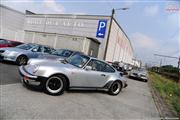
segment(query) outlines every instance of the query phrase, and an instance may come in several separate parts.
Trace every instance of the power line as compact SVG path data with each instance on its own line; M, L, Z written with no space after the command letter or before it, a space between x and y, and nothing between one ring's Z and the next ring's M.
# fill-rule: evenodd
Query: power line
M179 57L168 56L166 55L154 54L156 56L169 58L179 59Z

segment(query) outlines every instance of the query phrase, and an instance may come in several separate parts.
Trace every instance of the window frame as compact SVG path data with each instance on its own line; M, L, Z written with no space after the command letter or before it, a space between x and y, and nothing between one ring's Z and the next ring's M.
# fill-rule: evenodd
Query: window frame
M102 71L93 70L91 71L102 72L111 73L115 73L116 70L108 64L107 63L100 60L94 59L90 59L88 63L86 64L84 68L87 66L88 66L88 64L92 61L97 61L101 63L105 64L105 67L108 66L113 70L112 72Z

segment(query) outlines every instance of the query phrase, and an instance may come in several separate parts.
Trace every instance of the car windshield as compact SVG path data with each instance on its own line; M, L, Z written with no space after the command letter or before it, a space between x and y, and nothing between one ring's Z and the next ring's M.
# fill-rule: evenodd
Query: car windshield
M26 50L29 50L37 45L34 44L23 44L15 47Z
M0 44L4 44L6 41L2 39L0 39Z
M73 51L60 49L58 50L57 50L53 52L52 51L52 55L55 55L64 57L68 57L72 55Z
M67 59L66 60L68 63L80 68L81 68L87 63L90 58L88 56L77 54L73 55L72 57L70 57Z

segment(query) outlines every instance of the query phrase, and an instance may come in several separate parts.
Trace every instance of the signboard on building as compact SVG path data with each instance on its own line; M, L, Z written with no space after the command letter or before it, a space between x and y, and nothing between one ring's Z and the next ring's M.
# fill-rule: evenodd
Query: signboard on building
M98 26L96 34L97 39L98 38L104 38L105 36L106 28L107 24L107 20L99 20Z

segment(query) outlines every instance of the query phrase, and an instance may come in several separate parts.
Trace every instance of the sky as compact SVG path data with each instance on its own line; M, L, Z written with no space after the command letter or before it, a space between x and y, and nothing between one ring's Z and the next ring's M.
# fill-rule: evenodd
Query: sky
M159 54L171 56L176 57L180 57L180 0L137 0L125 0L127 1L121 0L0 0L0 4L8 6L19 11L25 12L23 11L28 10L36 13L63 14L63 13L68 14L78 14L101 15L110 15L113 8L118 9L116 8L121 8L128 7L129 9L125 11L119 10L115 11L115 18L128 36L133 46L134 52L134 58L141 60L144 63L155 65L159 65L160 61L162 61L162 65L169 64L173 64L171 65L177 66L177 59L162 58L154 55L155 54Z

